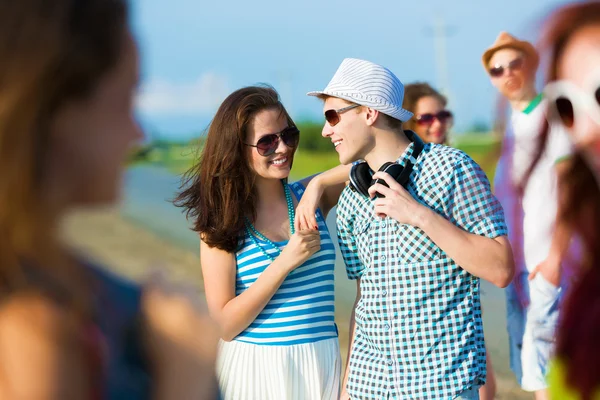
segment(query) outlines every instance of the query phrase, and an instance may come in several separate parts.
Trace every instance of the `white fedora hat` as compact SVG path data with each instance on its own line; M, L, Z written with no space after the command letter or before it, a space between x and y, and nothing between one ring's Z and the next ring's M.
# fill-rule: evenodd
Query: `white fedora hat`
M377 110L389 116L404 122L412 117L413 113L402 108L402 104L404 96L404 85L389 69L371 62L358 59L346 58L342 62L332 79L323 91L313 91L306 94L310 96L320 96L325 95L339 98Z

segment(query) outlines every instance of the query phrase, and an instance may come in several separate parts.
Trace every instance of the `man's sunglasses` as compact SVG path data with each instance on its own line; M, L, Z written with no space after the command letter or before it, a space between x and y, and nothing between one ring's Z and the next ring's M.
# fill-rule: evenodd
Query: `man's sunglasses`
M489 69L489 73L491 77L497 78L503 76L505 70L511 70L515 71L517 70L521 70L524 64L522 56L511 61L505 65L496 64L496 65Z
M341 118L341 114L345 112L355 108L360 107L360 105L356 104L349 106L340 109L334 110L336 109L332 109L325 111L324 115L326 120L329 124L329 125L333 127L339 123Z
M437 119L441 124L445 124L451 120L452 120L453 116L452 112L448 110L443 110L435 114L427 113L419 115L415 118L418 125L424 126L428 126L432 124Z
M261 137L255 145L253 144L244 143L245 145L257 148L258 153L262 156L269 156L275 152L279 144L280 139L288 148L297 148L299 141L300 130L295 126L290 126L278 133L268 134Z

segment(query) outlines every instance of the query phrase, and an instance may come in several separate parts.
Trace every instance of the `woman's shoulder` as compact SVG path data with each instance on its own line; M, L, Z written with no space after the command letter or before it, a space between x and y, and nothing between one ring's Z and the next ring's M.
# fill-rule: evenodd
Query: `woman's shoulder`
M16 292L3 297L0 303L0 333L5 327L11 332L18 332L19 328L27 331L34 328L43 332L50 333L56 328L69 326L70 314L58 303L44 294L42 291L28 290L21 292Z
M288 186L293 193L294 193L298 200L302 197L306 188L302 181L296 181L291 183L287 183Z

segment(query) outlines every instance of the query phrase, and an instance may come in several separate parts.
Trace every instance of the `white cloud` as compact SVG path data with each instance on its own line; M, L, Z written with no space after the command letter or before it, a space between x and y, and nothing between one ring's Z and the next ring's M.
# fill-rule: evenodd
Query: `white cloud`
M178 84L162 80L153 80L142 86L137 99L137 107L142 113L151 114L176 115L188 115L213 113L229 93L229 86L226 78L217 74L209 72L202 75L194 82Z

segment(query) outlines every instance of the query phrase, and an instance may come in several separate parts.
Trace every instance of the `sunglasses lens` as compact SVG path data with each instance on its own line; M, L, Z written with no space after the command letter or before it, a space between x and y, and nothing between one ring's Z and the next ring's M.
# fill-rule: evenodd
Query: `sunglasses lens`
M444 111L440 111L437 115L438 120L442 123L446 123L448 120L452 119L453 116L451 112L447 110L442 110Z
M558 114L563 124L568 128L572 128L574 124L574 111L573 106L571 101L565 97L560 97L556 99L555 103Z
M433 114L427 113L428 114L423 114L418 117L417 119L417 123L420 125L428 125L432 123L433 123L435 117Z
M281 138L286 145L287 146L291 148L296 148L299 142L299 135L300 131L295 127L290 127L285 129L282 133Z
M270 135L267 135L262 137L257 143L257 149L260 155L267 156L271 154L276 150L278 143L278 137L275 133Z
M331 125L329 126L335 126L340 121L340 117L336 110L330 109L332 110L327 110L325 113L325 117L326 121Z
M490 76L494 77L498 77L502 76L504 72L504 68L502 67L494 67L489 70L489 72Z
M509 68L515 70L520 70L523 66L523 59L521 58L517 58L509 63Z

